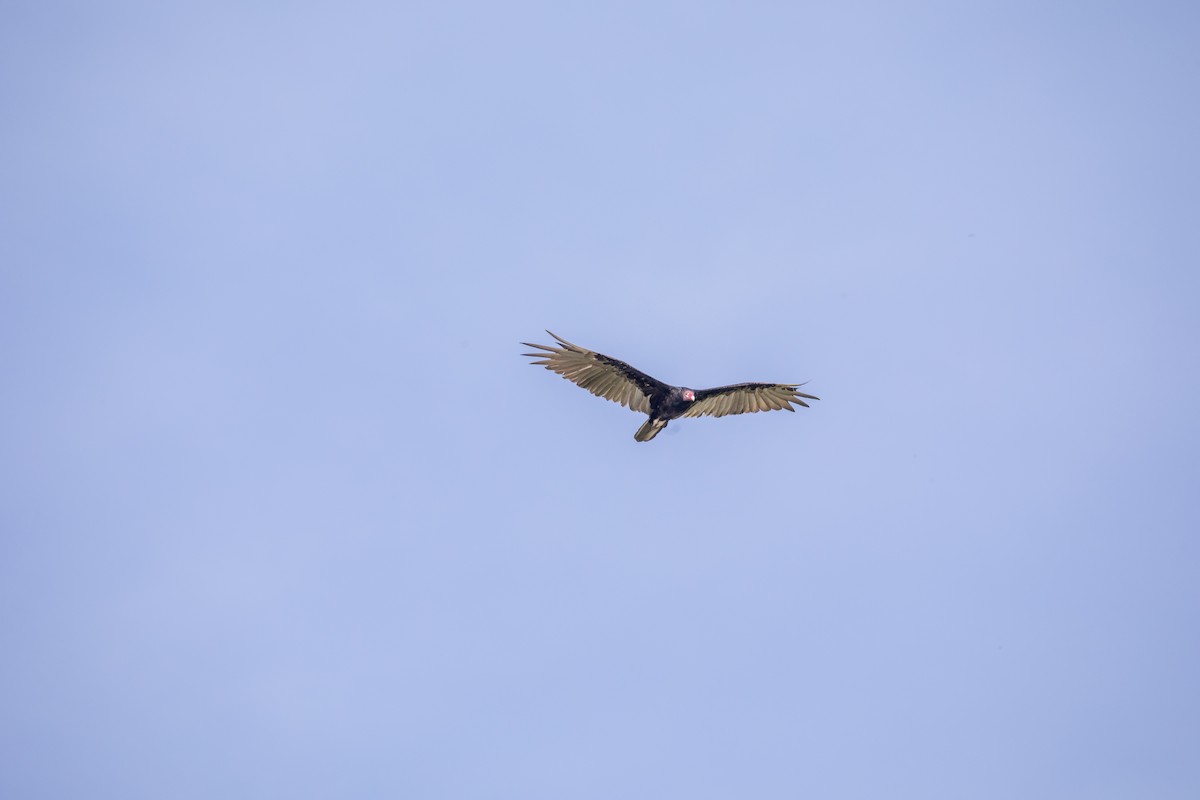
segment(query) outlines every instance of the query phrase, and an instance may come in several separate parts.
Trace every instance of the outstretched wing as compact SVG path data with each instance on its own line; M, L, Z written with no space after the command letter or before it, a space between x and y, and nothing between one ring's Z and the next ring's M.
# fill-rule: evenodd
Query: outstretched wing
M742 383L727 386L695 391L695 403L681 416L694 417L708 415L719 417L727 415L776 410L795 411L791 404L809 407L801 398L815 400L820 398L798 391L799 384Z
M542 365L596 395L628 407L634 411L649 414L651 410L649 396L655 392L668 388L664 384L617 359L579 347L548 331L562 346L557 347L528 343L523 344L546 352L522 354L537 359L531 364Z

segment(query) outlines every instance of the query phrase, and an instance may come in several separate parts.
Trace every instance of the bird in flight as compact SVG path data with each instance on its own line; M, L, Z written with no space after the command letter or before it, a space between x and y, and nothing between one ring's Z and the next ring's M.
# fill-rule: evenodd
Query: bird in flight
M533 365L543 366L598 396L618 403L636 412L648 414L649 418L635 434L634 439L642 443L651 440L672 420L682 417L720 416L775 410L794 411L792 404L809 407L803 399L816 400L820 398L797 391L802 384L744 383L698 390L666 384L615 358L583 348L547 331L557 342L558 346L522 343L543 352L523 353L534 360Z

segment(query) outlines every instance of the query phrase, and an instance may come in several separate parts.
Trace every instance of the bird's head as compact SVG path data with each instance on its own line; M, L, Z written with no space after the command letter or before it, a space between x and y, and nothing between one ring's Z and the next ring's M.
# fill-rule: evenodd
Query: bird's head
M686 401L691 402L695 402L695 393L693 390L684 388L682 391L682 398Z

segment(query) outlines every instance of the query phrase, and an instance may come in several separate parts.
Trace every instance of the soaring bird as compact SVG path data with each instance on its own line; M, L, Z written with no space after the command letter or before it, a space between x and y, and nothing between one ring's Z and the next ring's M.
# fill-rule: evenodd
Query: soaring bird
M634 439L643 443L654 438L671 420L682 417L721 416L783 409L794 411L792 404L809 407L803 399L816 400L820 398L797 391L800 384L744 383L699 390L665 384L622 361L568 342L547 330L560 346L521 343L544 352L521 354L536 359L532 363L557 373L595 395L621 404L636 412L648 414L649 418L635 433Z

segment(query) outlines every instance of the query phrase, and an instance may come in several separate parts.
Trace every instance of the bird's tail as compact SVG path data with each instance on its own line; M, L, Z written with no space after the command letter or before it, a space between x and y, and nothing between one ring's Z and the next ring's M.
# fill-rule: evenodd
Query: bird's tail
M645 442L654 438L661 430L667 426L668 420L650 418L643 424L635 434L635 440L641 442Z

